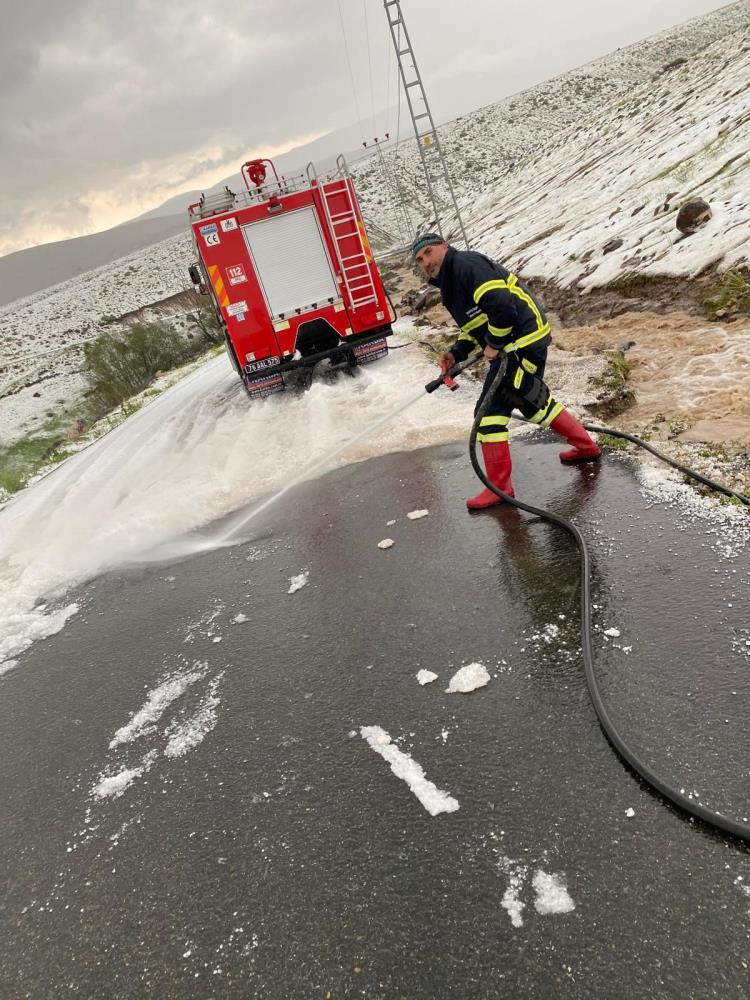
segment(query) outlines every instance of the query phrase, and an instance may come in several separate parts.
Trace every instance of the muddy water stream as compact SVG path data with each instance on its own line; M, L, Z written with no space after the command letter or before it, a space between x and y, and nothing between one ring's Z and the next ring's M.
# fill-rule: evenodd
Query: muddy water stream
M740 320L727 324L709 322L682 312L665 315L638 312L626 314L583 327L556 328L554 339L557 346L566 350L589 353L593 350L618 350L631 341L624 355L632 364L627 384L636 394L636 403L617 417L617 427L637 431L652 424L671 423L673 431L679 421L687 426L677 435L681 441L750 444L750 320Z

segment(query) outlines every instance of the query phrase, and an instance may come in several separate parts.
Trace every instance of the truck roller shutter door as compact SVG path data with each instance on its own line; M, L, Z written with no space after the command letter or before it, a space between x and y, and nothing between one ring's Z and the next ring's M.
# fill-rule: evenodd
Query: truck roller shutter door
M329 299L338 300L340 295L314 208L312 206L242 226L242 230L268 305L270 314L274 317L317 304L325 304Z

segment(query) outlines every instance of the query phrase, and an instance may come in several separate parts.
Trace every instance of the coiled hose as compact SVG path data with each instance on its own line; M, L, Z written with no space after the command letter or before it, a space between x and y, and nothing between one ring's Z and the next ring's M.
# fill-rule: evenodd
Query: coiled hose
M656 791L684 812L701 820L712 827L750 843L750 825L724 816L709 809L683 794L654 772L628 745L617 729L602 697L595 673L591 639L592 625L590 584L591 568L589 552L583 535L569 520L551 511L534 506L504 493L488 480L477 458L476 441L479 425L505 373L508 356L502 356L497 372L477 412L471 431L469 447L471 462L477 476L486 487L507 503L561 527L574 538L581 556L581 640L586 682L592 703L602 728L610 743L625 762ZM744 505L750 506L750 498L729 489L676 462L636 436L613 429L584 424L587 430L627 439L645 449L661 460L716 491L735 498ZM479 353L451 369L449 376L457 375L481 359L483 354ZM444 381L442 377L427 385L426 390L430 392Z

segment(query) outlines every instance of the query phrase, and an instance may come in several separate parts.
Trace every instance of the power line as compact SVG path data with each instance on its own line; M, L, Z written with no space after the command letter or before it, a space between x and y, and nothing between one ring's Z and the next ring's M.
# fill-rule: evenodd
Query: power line
M361 121L362 117L359 105L355 80L353 72L345 26L341 5L341 0L337 0L338 11L342 36L344 42L346 57L349 73L352 93L354 100L357 117L357 122Z
M386 101L385 105L386 121L387 123L390 110L391 68L391 64L393 56L393 48L388 37L386 36L387 53L386 62Z
M369 30L369 22L367 12L367 0L362 0L363 11L364 13L365 29L368 63L369 81L371 108L371 117L373 132L376 128L374 106L374 93L372 69L372 63L370 37Z

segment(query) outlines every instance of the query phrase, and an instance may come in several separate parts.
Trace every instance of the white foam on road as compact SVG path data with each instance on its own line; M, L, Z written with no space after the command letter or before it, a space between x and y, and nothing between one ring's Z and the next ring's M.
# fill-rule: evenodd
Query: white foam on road
M490 675L486 668L480 663L476 662L464 666L457 671L452 677L446 690L446 693L468 693L473 691L486 685L490 682Z
M524 866L520 866L510 874L508 886L501 900L501 906L508 912L511 922L514 927L519 927L523 925L522 912L526 905L521 901L520 896L527 870Z
M568 892L560 876L540 870L535 871L532 883L536 893L535 908L540 914L557 914L570 912L575 908L575 904Z
M288 594L293 594L307 585L309 576L309 571L303 572L298 575L289 578L290 585L288 590Z
M181 758L197 747L217 725L220 700L217 692L224 676L223 670L208 681L196 705L179 710L176 704L189 688L207 677L208 663L196 661L191 668L169 676L150 691L142 707L133 714L128 722L117 730L109 744L111 754L90 794L96 800L119 798L140 777L152 768L162 758ZM152 737L152 748L147 751L138 766L126 766L123 760L130 752L127 745L147 736ZM171 711L171 718L163 719ZM157 740L160 746L153 746Z
M410 789L427 811L433 816L446 812L455 812L459 807L458 801L446 792L438 789L436 785L425 777L423 768L410 756L394 745L389 734L379 726L360 727L360 733L374 751L379 754L388 762L393 773L407 784Z
M434 682L438 678L438 674L432 671L425 669L421 669L416 673L416 678L421 686Z
M99 799L120 797L131 784L150 769L156 758L156 753L152 752L147 755L139 767L131 768L124 768L115 774L101 778L91 791L93 797Z
M144 704L131 718L127 724L117 730L109 744L110 750L123 743L131 742L155 730L156 724L170 705L184 693L190 685L206 676L207 664L201 664L198 669L189 670L169 678L150 691Z
M31 569L24 574L31 585L20 593L9 589L3 594L3 574L0 568L0 676L18 664L16 657L35 641L51 636L62 630L68 620L78 612L78 603L72 603L49 612L45 606L35 605L36 597L40 596L43 583L38 574ZM31 600L24 599L27 593Z
M228 514L253 508L261 497L279 490L311 463L319 461L347 440L370 428L436 374L418 348L408 348L359 371L358 378L315 384L303 394L288 392L250 403L225 358L216 358L155 399L104 438L67 460L0 510L0 662L14 659L36 640L59 631L76 610L76 605L39 608L40 599L60 599L68 589L112 568L134 562L174 558L222 545L219 534L204 531L203 537L185 536ZM424 397L368 439L360 441L330 463L336 467L378 455L454 440L468 432L475 393L438 392Z
M750 519L745 508L726 504L717 496L702 496L692 485L685 483L677 472L662 465L639 465L636 474L642 485L642 495L649 505L665 505L678 515L682 523L691 526L697 521L701 521L701 529L711 543L722 562L732 562L743 557L750 542Z
M213 678L206 693L203 697L195 712L175 725L171 731L164 752L165 757L178 757L183 756L192 750L202 742L206 735L214 729L218 720L217 710L220 703L217 692L223 676L223 672Z
M530 881L535 894L534 907L537 913L544 915L568 913L575 909L575 904L567 889L562 875L548 872L538 867ZM523 912L527 904L522 901L522 894L528 885L529 865L502 855L498 860L498 866L508 877L508 884L501 900L501 907L507 911L513 927L521 927L523 923Z

